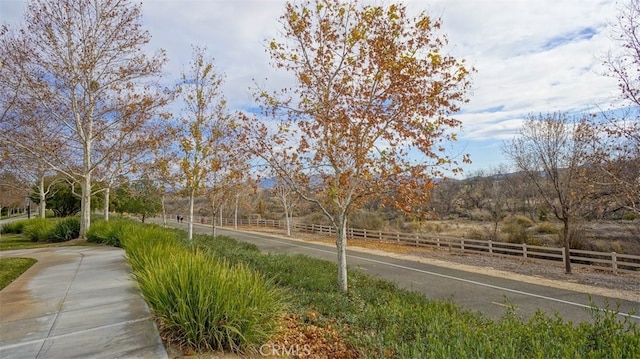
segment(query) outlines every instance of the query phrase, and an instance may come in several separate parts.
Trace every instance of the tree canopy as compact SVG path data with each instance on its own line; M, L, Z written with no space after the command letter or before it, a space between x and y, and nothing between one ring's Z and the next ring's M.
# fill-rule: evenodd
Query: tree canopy
M454 131L461 123L452 116L466 100L472 70L463 61L443 53L447 38L438 32L442 23L424 13L411 18L402 3L382 6L362 5L356 1L347 3L336 0L316 0L287 4L281 22L283 38L269 41L267 50L271 56L273 66L291 73L296 80L293 86L274 93L258 90L257 99L262 104L263 114L272 118L271 124L248 122L247 128L256 154L266 161L284 182L304 198L317 204L338 229L338 246L340 269L340 288L347 289L344 253L346 220L349 213L368 197L389 195L392 204L408 211L428 197L434 176L444 176L442 168L459 171L459 163L445 153L444 143L457 139Z

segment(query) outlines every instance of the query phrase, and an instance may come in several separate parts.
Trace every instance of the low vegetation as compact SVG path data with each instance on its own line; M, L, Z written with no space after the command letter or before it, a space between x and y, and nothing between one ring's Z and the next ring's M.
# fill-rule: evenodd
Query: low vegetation
M4 224L0 230L3 233L22 234L33 242L51 242L49 243L64 242L77 238L79 237L80 221L78 217L71 217L51 219L39 218L18 220Z
M23 273L34 264L37 262L35 259L29 258L23 258L14 257L10 258L0 258L0 291L8 285Z
M181 347L199 351L218 350L241 352L257 348L262 343L266 342L274 333L284 305L283 294L271 281L240 263L230 263L226 260L190 247L184 240L184 233L163 229L157 226L145 226L127 221L109 221L93 226L90 237L94 241L121 245L125 249L141 289L155 316L165 339Z

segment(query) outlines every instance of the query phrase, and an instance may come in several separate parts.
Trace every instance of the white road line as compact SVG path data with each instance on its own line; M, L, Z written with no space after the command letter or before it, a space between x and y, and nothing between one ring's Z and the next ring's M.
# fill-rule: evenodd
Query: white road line
M349 257L370 262L389 266L407 270L431 275L463 282L476 285L509 292L513 293L537 298L560 303L588 309L594 308L592 306L570 301L560 299L514 289L493 285L486 283L471 280L433 272L396 264L358 256L346 254ZM279 243L284 243L293 246L306 248L325 253L336 253L333 251L329 251L322 249L271 239L263 237L266 240ZM617 314L624 317L628 317L640 320L640 315L634 315L629 313L617 312ZM598 310L606 312L616 312L608 309L597 307Z

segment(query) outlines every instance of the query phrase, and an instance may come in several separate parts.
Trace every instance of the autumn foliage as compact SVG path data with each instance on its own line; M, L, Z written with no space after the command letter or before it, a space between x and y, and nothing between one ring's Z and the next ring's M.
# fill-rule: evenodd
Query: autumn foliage
M295 78L294 86L276 92L258 91L257 97L269 122L247 121L248 135L254 145L253 151L267 163L275 173L304 198L317 204L339 230L346 228L346 216L365 199L375 196L392 198L391 204L408 211L428 197L434 177L443 176L442 168L459 171L457 160L468 161L467 157L451 158L445 152L445 143L456 139L455 131L461 123L452 116L466 100L472 69L467 68L463 61L443 53L447 41L445 36L438 33L441 23L426 14L410 17L404 5L373 6L329 0L319 0L287 4L285 13L280 20L284 37L268 42L267 50L271 56L273 66L288 72ZM344 233L338 233L338 246L345 245ZM346 277L340 284L346 291Z

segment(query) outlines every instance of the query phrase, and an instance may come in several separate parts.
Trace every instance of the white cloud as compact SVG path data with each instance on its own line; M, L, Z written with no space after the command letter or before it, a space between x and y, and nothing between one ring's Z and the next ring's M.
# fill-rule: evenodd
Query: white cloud
M443 20L443 31L449 39L448 51L455 56L464 58L478 69L469 103L457 117L465 124L460 138L465 141L492 140L499 141L513 136L526 114L553 111L578 111L598 106L606 108L617 94L616 81L601 75L604 71L598 58L613 46L607 35L607 25L616 17L616 3L609 0L448 0L410 0L405 2L413 16L423 10ZM207 46L220 71L226 74L225 95L234 109L254 107L248 91L253 79L272 88L288 85L290 77L282 73L274 73L264 50L263 40L278 36L278 18L284 11L284 0L144 0L143 5L144 24L153 37L151 48L165 48L171 61L166 70L177 79L190 60L191 44ZM0 0L0 22L15 23L26 2L21 0Z

